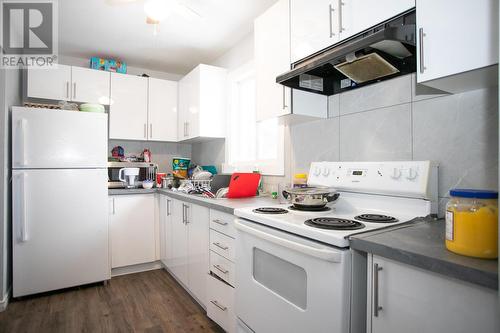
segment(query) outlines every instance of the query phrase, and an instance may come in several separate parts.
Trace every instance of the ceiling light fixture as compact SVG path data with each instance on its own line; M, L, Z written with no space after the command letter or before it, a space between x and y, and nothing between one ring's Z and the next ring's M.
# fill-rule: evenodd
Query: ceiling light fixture
M174 4L173 1L167 0L147 0L144 5L144 10L147 16L147 23L154 24L159 24L159 22L166 18L170 13Z

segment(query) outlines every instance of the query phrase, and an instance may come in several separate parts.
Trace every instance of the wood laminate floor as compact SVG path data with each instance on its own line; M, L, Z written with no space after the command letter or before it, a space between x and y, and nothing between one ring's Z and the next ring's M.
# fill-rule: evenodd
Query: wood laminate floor
M12 301L4 312L0 312L0 332L136 332L223 332L217 325L206 316L205 312L172 277L164 269L115 277L105 286L101 284L34 297Z

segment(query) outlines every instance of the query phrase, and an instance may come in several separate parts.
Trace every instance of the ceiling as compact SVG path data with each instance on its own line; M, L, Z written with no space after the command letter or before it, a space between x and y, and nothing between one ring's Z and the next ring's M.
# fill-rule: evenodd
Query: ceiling
M146 16L144 12L144 0L132 1L116 4L117 0L59 0L59 55L84 58L95 56L118 59L124 61L130 66L180 74L185 74L200 63L209 63L224 53L253 30L253 20L273 4L277 0L179 0L198 12L202 17L173 12L160 23L157 36L153 35L153 26L146 24Z

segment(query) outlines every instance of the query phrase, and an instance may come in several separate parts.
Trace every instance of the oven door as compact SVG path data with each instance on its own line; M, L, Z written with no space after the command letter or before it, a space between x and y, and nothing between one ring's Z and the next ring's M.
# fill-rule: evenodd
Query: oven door
M349 332L350 288L350 267L351 259L349 250L336 248L242 219L238 219L235 224L237 229L236 268L236 311L238 318L252 330L259 333L272 332Z

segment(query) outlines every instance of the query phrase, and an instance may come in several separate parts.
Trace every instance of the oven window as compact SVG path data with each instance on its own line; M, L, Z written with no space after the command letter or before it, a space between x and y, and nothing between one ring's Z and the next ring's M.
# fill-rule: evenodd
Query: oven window
M307 306L307 277L306 272L303 268L257 248L253 248L253 275L254 279L264 286L298 307L305 310Z

